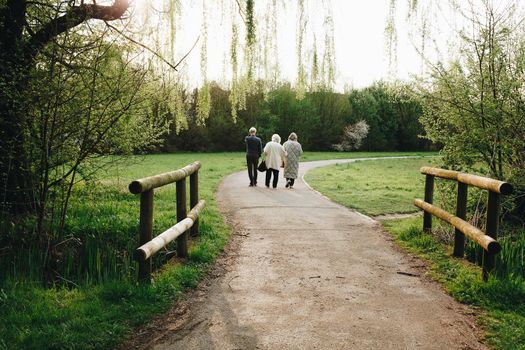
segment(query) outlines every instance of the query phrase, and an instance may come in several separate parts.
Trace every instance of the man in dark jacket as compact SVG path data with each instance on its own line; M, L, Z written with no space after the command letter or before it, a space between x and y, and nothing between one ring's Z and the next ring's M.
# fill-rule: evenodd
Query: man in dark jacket
M260 138L256 136L256 128L252 126L249 130L249 136L246 136L245 140L246 146L246 157L247 161L248 173L250 181L250 187L257 186L257 172L258 160L262 153L262 143Z

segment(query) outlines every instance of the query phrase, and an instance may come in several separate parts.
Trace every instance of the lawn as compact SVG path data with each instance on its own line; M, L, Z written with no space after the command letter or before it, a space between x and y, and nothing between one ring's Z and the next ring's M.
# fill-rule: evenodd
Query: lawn
M0 293L0 349L22 348L27 349L52 349L65 348L88 349L111 348L122 342L136 327L147 322L156 315L164 311L188 289L196 286L227 242L229 231L216 205L214 194L224 176L245 168L244 153L190 153L135 156L114 163L112 167L98 173L94 179L81 183L75 188L66 225L66 237L74 238L78 245L68 247L76 252L65 256L64 282L60 285L46 288L39 277L42 273L37 254L20 252L13 263L2 262ZM129 256L138 244L139 197L128 192L127 185L132 180L177 169L198 159L202 164L199 176L200 196L208 202L201 219L201 234L191 247L188 260L183 264L167 264L154 275L154 283L142 287L136 283L136 266ZM175 224L175 184L155 191L154 235ZM307 161L320 159L395 156L401 153L306 153L301 160ZM155 263L158 267L163 262L160 257Z
M439 158L422 157L411 159L398 159L363 161L336 165L310 170L304 179L316 189L338 203L368 215L375 216L384 214L407 213L417 212L417 208L413 204L413 198L418 197L423 197L425 176L420 174L419 167L427 165L435 165Z
M486 283L481 282L481 268L465 260L451 257L451 248L433 235L422 232L422 217L415 217L401 220L384 220L383 225L394 237L400 246L428 262L430 275L444 286L447 292L459 301L476 307L478 323L484 328L489 345L495 349L525 349L525 283L522 277L524 239L514 241L502 241L503 250L498 255L498 265L505 270L517 269L498 279L492 278ZM407 213L415 211L412 203L414 197L422 197L424 192L424 177L418 172L419 166L436 163L438 159L419 158L413 159L366 161L315 169L306 174L306 179L312 187L334 200L348 207L370 215L378 215L392 213ZM510 264L506 261L515 261L521 259L519 264Z

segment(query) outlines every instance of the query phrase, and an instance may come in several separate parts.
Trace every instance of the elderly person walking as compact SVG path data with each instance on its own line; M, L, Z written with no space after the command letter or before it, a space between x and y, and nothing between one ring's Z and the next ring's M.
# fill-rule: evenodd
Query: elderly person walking
M266 187L269 187L270 185L271 176L273 175L273 182L272 184L273 188L277 188L279 169L283 161L286 156L286 153L282 145L280 144L281 140L280 136L278 134L274 134L271 141L266 144L264 148L264 152L267 170L266 175Z
M301 144L297 140L297 136L293 131L289 136L287 141L283 144L283 148L284 148L287 154L284 170L284 176L287 180L286 187L293 188L295 180L298 176L299 159L303 152Z
M255 127L251 127L249 130L249 136L245 136L246 150L246 156L250 185L248 186L252 187L257 185L257 168L258 160L261 155L262 151L262 146L261 139L255 135L257 131Z

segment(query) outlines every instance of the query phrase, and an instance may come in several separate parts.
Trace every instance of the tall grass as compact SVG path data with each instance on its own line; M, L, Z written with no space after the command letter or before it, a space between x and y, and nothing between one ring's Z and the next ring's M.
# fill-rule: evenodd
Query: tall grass
M510 237L499 238L498 241L503 249L496 255L496 276L501 279L509 279L520 278L525 280L525 234L521 234L516 240ZM483 249L475 242L468 240L465 251L465 255L468 260L479 265L482 265L483 253Z

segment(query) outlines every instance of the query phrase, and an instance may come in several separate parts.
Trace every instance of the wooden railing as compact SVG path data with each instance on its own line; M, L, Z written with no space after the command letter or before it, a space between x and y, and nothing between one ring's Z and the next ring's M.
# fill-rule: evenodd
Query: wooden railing
M140 236L139 243L141 246L134 251L134 259L138 261L139 265L139 280L143 282L149 282L151 278L151 271L152 267L151 258L157 252L175 239L177 239L177 256L182 258L187 257L188 250L187 246L188 236L188 229L193 237L198 234L198 218L200 213L205 206L205 200L198 200L198 171L202 165L197 161L178 170L133 181L129 185L129 191L134 194L140 194ZM177 223L167 230L152 239L153 217L153 201L154 189L174 182L176 182L176 207ZM189 175L190 179L190 204L191 210L187 214L186 179Z
M483 280L487 280L489 273L493 273L495 268L495 255L502 249L497 240L499 225L501 195L507 195L513 193L513 187L508 183L484 177L444 169L429 167L421 167L420 172L426 175L424 200L415 199L413 203L424 211L423 229L429 233L432 229L432 215L436 216L455 227L454 246L453 256L464 257L465 235L476 242L484 249L483 260ZM488 190L488 200L486 220L486 233L465 221L466 215L468 189L469 185ZM432 205L433 201L434 181L435 177L458 181L456 215L451 214L439 208Z

